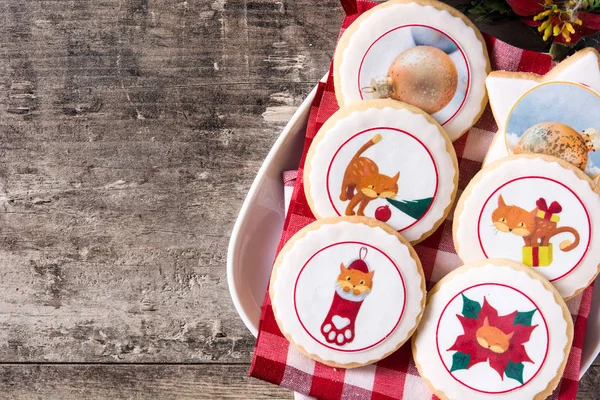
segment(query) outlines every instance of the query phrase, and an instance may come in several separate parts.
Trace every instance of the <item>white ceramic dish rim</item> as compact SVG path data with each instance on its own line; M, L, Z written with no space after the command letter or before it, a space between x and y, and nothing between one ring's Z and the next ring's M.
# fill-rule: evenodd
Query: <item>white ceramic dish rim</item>
M260 307L254 317L249 315L246 304L242 304L240 293L246 283L236 280L236 272L243 266L235 262L237 254L240 250L238 244L238 239L244 236L248 218L257 200L266 173L272 166L273 160L281 156L280 152L286 148L295 135L303 134L311 104L316 92L316 86L299 107L285 127L266 157L245 199L231 234L228 250L227 265L227 279L231 297L238 313L246 326L253 335L257 336L260 317ZM587 328L582 352L579 379L583 376L600 352L600 283L597 282L594 289L591 307L587 323ZM280 191L281 199L283 205L283 186ZM269 278L265 276L265 289ZM286 215L282 214L281 226ZM277 247L278 241L272 244ZM284 172L280 169L279 174Z

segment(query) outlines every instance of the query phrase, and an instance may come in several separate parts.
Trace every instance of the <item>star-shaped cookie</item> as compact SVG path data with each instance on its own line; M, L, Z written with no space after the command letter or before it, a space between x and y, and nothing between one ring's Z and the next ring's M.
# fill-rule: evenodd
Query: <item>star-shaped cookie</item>
M541 153L560 157L582 169L593 179L600 179L600 54L595 49L589 48L580 51L556 66L544 76L529 73L498 71L493 72L487 77L486 82L490 105L498 127L498 131L486 156L485 165L512 154L527 153Z

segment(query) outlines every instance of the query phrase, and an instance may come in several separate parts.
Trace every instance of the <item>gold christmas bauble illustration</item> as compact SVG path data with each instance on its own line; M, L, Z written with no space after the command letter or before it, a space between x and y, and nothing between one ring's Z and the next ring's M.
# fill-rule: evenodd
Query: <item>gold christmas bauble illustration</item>
M530 153L534 153L550 155L561 158L584 170L586 166L588 158L588 153L598 150L600 142L596 131L592 128L579 132L567 125L557 122L543 122L532 126L523 133L513 151L514 154Z
M452 99L456 91L458 83L458 75L457 70L451 58L444 52L437 48L429 46L418 46L408 49L397 56L389 67L386 82L389 87L389 97L418 107L430 114L434 114L444 108Z

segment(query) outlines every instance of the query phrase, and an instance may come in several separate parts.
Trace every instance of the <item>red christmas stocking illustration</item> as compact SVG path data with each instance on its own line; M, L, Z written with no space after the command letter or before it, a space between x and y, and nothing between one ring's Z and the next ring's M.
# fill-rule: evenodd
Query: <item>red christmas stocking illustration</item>
M340 266L340 274L336 283L335 294L329 311L324 321L321 326L321 332L327 342L341 346L353 341L355 334L355 321L364 300L372 289L372 279L375 271L371 271L364 260L368 251L366 247L361 247L359 254L359 259L355 260L346 268L342 262Z

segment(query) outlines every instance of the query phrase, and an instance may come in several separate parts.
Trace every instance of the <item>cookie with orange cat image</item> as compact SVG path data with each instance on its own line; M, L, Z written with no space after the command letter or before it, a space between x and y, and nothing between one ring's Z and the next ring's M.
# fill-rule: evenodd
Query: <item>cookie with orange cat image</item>
M393 227L412 243L417 243L431 234L446 217L452 205L457 188L458 176L457 158L452 145L444 130L431 116L412 106L390 100L368 100L341 108L321 128L314 139L308 152L304 170L304 190L311 209L317 218L336 216L364 216L377 219Z
M350 217L336 217L317 221L305 227L292 237L280 252L275 262L270 282L269 293L275 317L281 331L299 352L315 360L334 367L351 368L373 363L395 351L411 336L419 321L424 307L425 297L425 280L419 259L410 244L389 226L370 218L354 216Z
M480 171L465 189L457 204L453 221L453 238L458 256L466 263L486 258L506 258L526 265L545 276L556 287L563 297L570 298L578 294L594 280L600 270L596 255L600 248L600 190L593 180L580 169L561 159L547 155L522 154L511 156L491 164Z
M436 396L442 399L465 399L487 397L502 399L542 399L551 394L562 376L573 341L573 323L567 307L561 296L551 283L531 268L505 259L488 259L464 265L451 272L438 282L429 293L426 310L412 341L413 357L419 373Z

